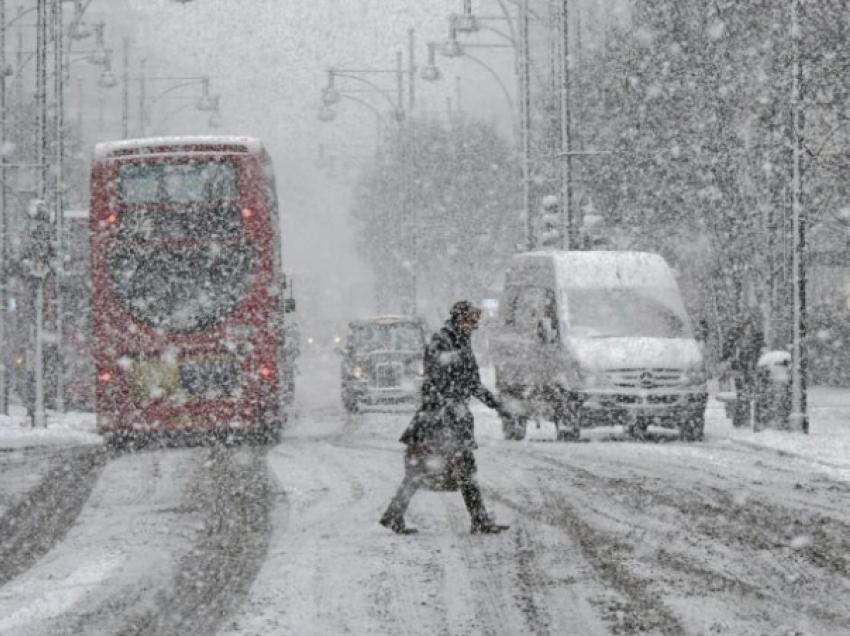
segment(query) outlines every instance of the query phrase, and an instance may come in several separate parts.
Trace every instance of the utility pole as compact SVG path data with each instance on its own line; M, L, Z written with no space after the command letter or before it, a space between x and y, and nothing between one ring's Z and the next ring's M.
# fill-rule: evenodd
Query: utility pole
M5 0L0 0L0 313L0 361L0 409L4 415L8 415L9 402L8 398L9 386L7 382L8 374L9 349L7 324L8 320L8 286L7 265L8 253L7 184L5 164L6 160L6 121L7 115L6 70L8 66L6 56L6 10Z
M562 8L560 24L561 28L562 49L560 58L561 88L560 94L561 124L561 198L563 249L572 250L575 246L575 227L572 206L572 194L571 173L572 169L571 154L571 68L569 4L571 0L562 0Z
M519 17L520 89L520 113L521 123L520 128L521 146L523 214L526 226L526 249L533 250L536 246L536 238L534 228L534 220L531 210L531 193L530 189L531 181L531 121L530 76L529 14L528 0L522 0L518 7Z
M792 117L793 152L792 207L793 220L792 227L794 248L792 257L794 294L793 301L792 388L792 404L789 422L792 430L808 433L809 427L807 408L807 390L806 381L807 363L804 342L806 335L806 236L807 214L802 201L802 160L804 149L804 130L805 124L803 115L804 101L803 69L800 27L801 0L793 0L792 11L792 36L794 60L791 101L793 110Z
M47 167L48 142L47 121L47 62L48 32L47 23L48 0L37 0L36 47L36 133L35 137L36 155L36 200L33 205L38 215L44 215L44 201L46 197L48 172ZM44 328L44 288L45 282L44 269L40 268L37 275L33 277L35 289L34 378L34 396L33 423L35 427L46 427L44 391L44 361L43 350ZM39 236L36 241L43 242L44 238L39 227Z
M54 198L56 245L56 268L55 272L56 304L56 323L55 327L56 337L56 409L61 412L65 411L64 398L64 343L63 339L64 323L63 298L64 270L64 216L63 212L64 202L63 190L64 185L64 102L65 65L64 60L64 26L62 6L62 0L54 0L53 9L54 79L54 92L55 106L54 117L55 141Z
M416 309L411 304L415 306L416 288L415 261L408 268L404 267L403 259L407 256L412 258L409 242L412 232L410 220L410 208L411 202L409 201L407 165L408 159L407 119L404 107L404 68L403 53L399 51L396 57L396 98L397 110L395 114L398 124L399 153L400 205L401 218L400 229L400 238L398 247L402 261L400 269L403 277L401 294L402 298L402 313L410 313ZM405 277L405 269L409 269Z
M146 61L143 57L139 63L139 114L140 126L139 137L147 137L147 127L148 129L146 102L147 98L146 93L146 79L145 75L146 69Z
M409 107L408 109L411 114L415 111L416 101L416 76L415 53L415 29L411 28L408 30L409 50L408 56L409 92Z
M130 92L130 63L129 59L130 53L130 44L128 36L123 36L123 63L122 86L122 138L125 139L129 138L129 122L130 116L129 112Z

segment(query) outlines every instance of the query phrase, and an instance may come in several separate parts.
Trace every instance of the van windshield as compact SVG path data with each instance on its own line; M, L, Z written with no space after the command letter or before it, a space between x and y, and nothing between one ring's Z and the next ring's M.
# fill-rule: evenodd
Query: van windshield
M607 338L630 337L672 338L692 338L691 329L683 310L678 310L678 299L673 290L597 288L574 288L568 290L569 322L572 336L579 338ZM664 301L668 296L669 302Z

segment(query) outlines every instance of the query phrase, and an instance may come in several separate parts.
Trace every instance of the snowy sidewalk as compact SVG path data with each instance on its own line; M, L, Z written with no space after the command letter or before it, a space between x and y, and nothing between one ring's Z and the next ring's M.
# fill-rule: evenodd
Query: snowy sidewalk
M27 448L39 446L101 444L103 439L95 433L95 414L79 412L57 413L49 410L47 417L47 428L31 428L24 407L12 404L9 415L0 415L0 450Z
M810 429L808 435L768 429L758 432L747 429L734 429L725 415L723 406L714 400L710 401L707 421L707 435L714 440L718 438L724 439L729 443L735 443L754 448L769 450L817 463L842 478L850 480L850 389L815 387L809 391L809 407Z

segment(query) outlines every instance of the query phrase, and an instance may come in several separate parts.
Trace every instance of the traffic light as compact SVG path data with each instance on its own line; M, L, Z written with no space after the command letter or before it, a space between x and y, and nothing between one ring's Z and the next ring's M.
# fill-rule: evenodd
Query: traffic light
M547 195L541 200L539 242L539 246L543 248L560 249L563 244L563 220L560 211L560 202L558 197L554 195Z
M28 212L30 220L28 224L28 236L23 256L23 263L25 270L32 276L39 278L47 277L54 254L52 239L52 216L48 207L43 200L34 199L30 201Z

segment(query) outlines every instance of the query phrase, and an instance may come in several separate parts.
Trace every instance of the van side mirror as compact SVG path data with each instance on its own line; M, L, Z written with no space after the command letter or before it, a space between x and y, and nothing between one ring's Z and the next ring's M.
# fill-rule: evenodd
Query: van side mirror
M295 299L291 298L285 298L283 304L283 309L284 313L291 313L295 312L296 308L296 303Z

